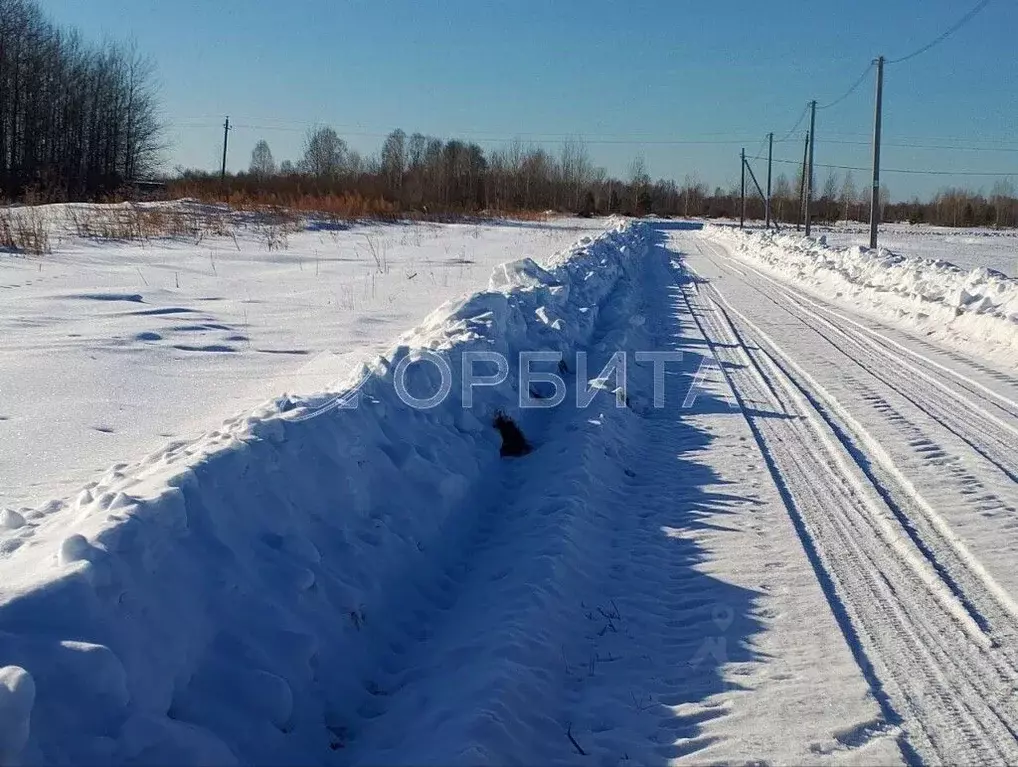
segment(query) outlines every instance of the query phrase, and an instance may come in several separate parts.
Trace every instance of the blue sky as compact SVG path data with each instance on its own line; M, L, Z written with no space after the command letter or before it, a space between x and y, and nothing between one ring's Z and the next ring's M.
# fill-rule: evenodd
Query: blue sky
M394 128L469 139L488 147L515 136L549 146L566 135L583 136L594 161L623 177L633 157L642 155L652 176L682 179L693 172L710 185L728 185L738 178L740 145L755 155L768 131L785 136L811 97L824 104L843 94L875 56L901 57L938 35L971 7L975 0L859 0L850 3L791 0L709 2L416 0L40 0L55 21L79 27L89 38L132 39L155 60L170 143L166 166L218 167L224 114L238 126L231 136L230 168L246 168L254 142L265 137L277 160L296 159L308 125L331 124L355 149L376 152L382 135ZM996 0L949 40L917 59L886 69L884 167L960 172L1018 172L1018 59L1014 51L1018 3ZM870 78L848 100L818 114L816 163L867 167L872 116L872 83ZM950 184L989 189L995 179L987 177L884 174L894 199L926 194ZM777 159L801 158L800 128L794 141L775 146ZM856 185L862 187L866 173L855 171ZM777 165L775 169L794 174L794 165ZM952 148L913 148L916 143ZM715 143L669 144L667 140Z

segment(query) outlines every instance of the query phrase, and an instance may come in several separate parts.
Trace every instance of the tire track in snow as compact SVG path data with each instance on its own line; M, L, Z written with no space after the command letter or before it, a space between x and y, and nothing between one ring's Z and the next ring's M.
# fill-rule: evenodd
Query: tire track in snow
M1018 434L1018 404L972 379L921 355L914 356L925 365L954 376L955 382L968 392L968 397L941 382L936 376L905 359L907 348L825 306L753 269L754 273L769 283L784 300L786 310L826 339L837 349L842 349L806 318L822 324L849 342L875 364L866 367L858 355L847 355L874 377L879 379L943 424L1008 475L1010 481L1017 481L1018 461L1015 457ZM894 380L908 381L916 376L927 385L916 385L916 392L911 395ZM983 454L985 449L973 437L990 439L993 456ZM885 342L877 344L856 327ZM987 406L1003 410L1003 416L988 411ZM770 300L775 300L758 286L753 287ZM824 316L806 307L812 306L828 315ZM887 364L893 365L893 371L884 370ZM1002 406L1014 407L1013 411Z
M883 438L911 447L910 451L898 451L893 459L878 440L841 406L834 404L849 432L854 433L860 455L877 457L873 470L883 474L885 486L899 485L905 491L898 494L901 524L964 602L971 605L981 625L992 627L995 639L1011 657L1018 657L1018 651L1008 645L1018 637L1018 605L1009 592L989 572L935 508L970 509L972 514L990 518L1002 514L1012 521L999 531L1004 534L1018 523L1018 511L1002 497L1013 490L1014 451L998 451L992 443L1001 437L990 422L977 419L984 411L959 394L957 401L940 401L952 391L944 385L934 388L922 386L922 378L908 390L909 371L894 368L892 359L875 359L870 348L828 321L822 322L827 331L816 325L817 316L800 306L785 293L786 302L780 303L759 285L749 286L829 343L828 354L845 360L838 370L860 397L895 428ZM842 372L846 366L857 366L886 390L882 393L873 392L865 381L856 381ZM935 433L945 429L962 441L949 452L950 440ZM966 447L990 464L979 473L980 459L964 453ZM831 331L849 340L849 348L832 340ZM908 405L918 411L919 419L906 416ZM966 412L976 412L975 426L967 422ZM916 483L922 479L933 491L921 491ZM901 398L896 406L887 401L895 395ZM760 274L770 285L775 282ZM954 480L944 486L943 479ZM829 355L823 364L831 364Z
M930 579L921 553L913 549L904 557L911 540L904 532L891 540L882 528L895 517L874 505L873 497L895 497L887 488L872 488L868 494L858 483L873 481L855 462L857 458L838 438L837 432L809 395L816 396L815 387L803 384L799 371L788 368L789 358L756 327L728 307L750 334L756 348L743 341L734 324L701 297L713 289L709 287L685 293L720 358L728 362L731 385L750 401L765 401L771 392L757 384L758 374L775 382L785 401L784 408L800 417L786 420L748 416L792 514L797 517L808 549L813 549L824 580L830 578L830 597L850 625L843 625L864 670L868 668L877 695L885 694L887 716L900 721L906 744L918 759L951 762L976 760L1009 763L1018 758L1014 708L1009 699L1015 691L1015 670L1003 655L989 647L966 620L967 612L953 608L950 589Z

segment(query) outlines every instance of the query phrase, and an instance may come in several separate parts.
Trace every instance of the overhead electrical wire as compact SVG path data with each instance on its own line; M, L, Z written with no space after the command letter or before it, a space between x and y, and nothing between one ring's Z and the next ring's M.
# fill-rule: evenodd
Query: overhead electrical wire
M551 132L513 132L510 137L505 137L506 132L469 129L458 129L452 132L438 131L439 135L453 135L481 140L528 140L541 141L559 139L584 142L616 139L628 143L673 143L673 140L658 140L659 133L641 132L586 134L582 132L557 133ZM308 128L329 127L336 129L343 135L382 136L390 135L391 131L362 124L341 124L318 121L289 120L280 118L254 117L236 117L231 120L231 127L249 129L299 132ZM756 139L747 137L750 132L755 133L755 129L748 129L744 131L690 132L690 139L675 140L681 143L706 143L707 137L740 137L723 140L713 138L710 143L744 143ZM176 127L197 128L222 128L222 122L213 122L195 117L183 117L170 122Z
M831 102L821 106L817 106L817 110L826 110L842 102L855 92L863 82L873 67L873 62L871 62L854 83L843 95Z
M883 146L913 149L932 149L948 151L992 152L1011 153L1018 152L1018 143L1004 139L982 139L977 141L988 145L982 146L933 143L916 143L907 141L914 138L916 142L969 142L971 138L959 137L901 136L902 142L883 142ZM626 138L612 139L581 135L577 137L582 143L689 145L739 145L748 143L751 139L656 139ZM301 132L299 128L241 123L232 123L230 128L295 132ZM221 130L222 123L195 124L175 121L173 128L192 130L212 129ZM831 138L824 138L824 144L871 146L871 141ZM808 111L808 107L791 131L783 137L774 137L774 143L799 142L799 138L792 139L791 134L798 128ZM491 134L487 137L476 136L477 140L484 142L508 142L516 140L517 136L507 137ZM369 137L384 137L389 134L378 132L344 131L342 135L351 135ZM869 134L844 132L828 134L824 135L865 137ZM753 155L754 159L760 159L763 144L767 141L766 135ZM546 143L561 143L572 139L549 139ZM469 133L456 133L456 135L470 137ZM530 135L563 135L559 134L525 134ZM624 134L603 134L621 136Z
M899 64L910 60L934 48L966 25L988 5L991 0L981 0L946 30L924 45L904 56L883 60L885 64ZM885 143L885 146L912 149L934 149L942 151L1007 152L1018 152L1018 146L973 146L969 145L947 146L942 144L906 143ZM882 173L939 176L1004 177L1018 177L1018 172L992 172L883 168ZM818 110L827 110L843 102L859 89L877 62L873 60L869 64L846 92L831 102L814 106ZM872 168L815 163L813 167L855 171L868 171ZM779 142L786 142L800 126L810 108L809 102L794 126ZM826 143L849 145L869 145L869 142L829 139ZM970 137L939 139L923 137L918 141L955 141L969 143ZM773 159L777 163L800 166L799 160Z
M777 141L782 143L788 140L792 136L802 123L809 111L809 105L808 102L803 111L793 127L786 135Z
M578 141L584 144L656 145L743 145L755 139L644 139L635 137L631 138L592 138L580 135L564 138L541 138L536 143L561 144ZM509 143L520 139L520 136L502 137L491 134L481 135L458 131L457 136L485 143ZM239 122L231 123L231 128L239 129L294 132L303 132L304 128L264 125ZM383 138L391 134L371 131L343 131L343 136L353 136ZM174 127L192 129L221 128L222 125L210 124L204 125L176 124ZM544 134L550 136L562 136L568 134ZM543 134L525 134L535 136Z
M765 146L768 140L768 135L764 135L764 136L760 144L756 150L752 155L747 157L747 159L762 159L763 155L762 153Z
M1018 147L977 147L955 146L913 143L881 142L883 147L890 147L912 149L931 149L953 151L996 152L1018 152ZM871 142L830 139L825 139L825 143L841 145L871 146Z
M966 136L939 136L895 134L899 139L926 142L942 142L996 144L1008 144L1018 147L1018 140L1011 138L986 138L976 139ZM871 137L871 132L834 131L824 131L825 136L868 138Z
M1010 172L989 172L932 170L881 168L881 173L909 174L914 175L955 176L988 177L1018 177L1018 170ZM870 167L856 166L849 166L829 164L815 163L813 167L833 169L859 171L871 171ZM772 162L800 166L801 160L776 159Z
M566 140L578 140L584 143L602 142L621 143L662 143L691 144L708 143L707 136L739 136L739 132L699 133L688 139L661 139L651 138L654 134L635 133L631 134L574 134L530 133L518 134L508 137L499 134L474 131L454 131L454 135L476 138L481 141L508 141L532 137L540 144L540 137L562 137ZM1002 138L976 138L957 136L931 136L899 135L898 140L923 143L892 143L884 142L884 146L991 152L1018 152L1018 140ZM299 121L278 120L282 125L264 125L242 121L231 121L231 128L293 132L299 132L305 129L290 126L310 126L319 124ZM169 121L173 128L191 130L222 129L222 121L197 121L198 117L186 117ZM775 136L774 143L799 142L799 138L791 138L808 113L808 103L792 130L781 137ZM361 125L354 131L340 131L344 135L383 137L390 134L375 130L367 130ZM709 143L739 145L754 140L743 134L744 138L710 139ZM837 131L824 132L824 136L869 138L870 133ZM824 143L870 145L870 140L853 141L846 139L826 138ZM955 142L955 146L943 142Z
M885 64L897 64L902 63L918 56L934 47L945 40L964 26L970 21L988 5L991 0L982 0L963 16L953 25L940 35L928 43L905 56L899 58L886 60Z

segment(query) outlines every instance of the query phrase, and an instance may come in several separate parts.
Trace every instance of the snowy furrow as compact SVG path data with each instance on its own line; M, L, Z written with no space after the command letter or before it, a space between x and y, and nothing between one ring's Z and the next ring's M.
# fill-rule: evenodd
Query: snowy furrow
M703 231L708 238L723 244L741 259L764 268L786 280L795 281L819 295L919 329L940 340L981 354L1011 367L1018 365L1018 280L982 266L966 271L947 261L922 258L881 249L874 251L860 246L828 247L825 238L812 239L793 234L778 234L709 225Z
M647 247L642 226L622 223L539 266L529 259L497 269L487 290L439 308L389 354L357 372L338 390L303 399L279 398L190 443L176 443L132 466L119 466L72 500L50 502L25 515L7 514L0 522L0 740L3 761L79 763L318 762L346 747L347 727L379 693L362 674L378 662L376 623L413 630L415 615L397 615L419 575L433 571L451 540L468 541L459 528L495 489L488 483L501 469L498 434L491 425L497 411L510 415L527 431L539 429L539 415L518 409L516 358L521 350L569 352L585 346L610 312L616 285ZM474 389L472 407L464 407L459 362L467 351L497 351L511 361L505 383ZM422 359L431 351L445 356L454 377L448 398L435 409L412 409L395 394L394 375L401 360L408 359L406 390L419 400L432 396L442 383L436 366Z
M597 604L612 609L599 595L604 575L602 564L618 543L611 533L628 509L617 486L625 481L623 450L633 436L635 415L617 406L613 392L601 390L589 411L566 406L530 419L528 432L541 453L505 463L487 477L482 492L460 509L459 545L446 546L432 576L418 579L417 592L404 602L397 622L376 633L382 649L370 669L365 669L375 693L347 724L344 764L411 764L544 763L565 758L572 750L567 733L575 732L592 749L588 723L572 712L577 706L573 693L586 677L586 669L571 671L568 657L586 664L592 619L582 617ZM583 349L590 354L591 375L617 350L633 348L642 323L632 321L638 292L630 279L620 281ZM668 541L660 536L657 546L667 548Z
M766 755L781 763L835 763L864 755L888 764L898 760L892 729L881 727L863 681L840 637L779 503L757 482L741 416L718 400L716 387L702 380L694 401L678 406L706 356L689 314L675 305L675 285L660 244L618 288L609 312L603 312L589 350L597 365L614 350L684 350L683 358L666 371L670 406L651 408L654 370L636 364L627 378L628 407L618 408L606 391L596 410L561 409L547 414L535 452L493 477L463 540L406 606L405 625L386 632L370 677L374 693L348 728L340 764L519 764L660 763L671 759L739 763ZM836 703L824 691L837 688Z

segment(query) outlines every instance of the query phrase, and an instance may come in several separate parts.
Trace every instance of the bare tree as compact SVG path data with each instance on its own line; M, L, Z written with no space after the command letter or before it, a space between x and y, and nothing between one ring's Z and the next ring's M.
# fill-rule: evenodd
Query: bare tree
M796 209L796 201L791 184L786 174L782 173L777 178L773 191L772 202L772 212L775 219L779 221L788 221Z
M852 220L856 218L853 214L853 206L857 200L858 194L854 181L852 172L848 171L845 176L841 186L839 202L842 208L842 215L845 220Z
M575 211L580 210L584 190L589 183L592 167L585 145L580 137L568 137L562 146L560 157L560 168L562 181L569 193L568 205Z
M1008 178L999 180L993 185L991 201L993 209L994 225L998 227L1005 226L1015 226L1018 222L1018 200L1016 200L1016 189L1012 180Z
M825 179L819 202L819 213L821 218L828 222L832 222L838 219L838 175L833 169L829 169Z
M92 197L113 191L124 183L151 173L157 166L162 145L162 126L157 116L152 61L140 55L135 47L107 43L99 47L87 46L76 32L58 28L43 15L36 0L0 0L0 195L17 197L32 189L49 198Z
M423 164L426 145L427 141L424 135L415 132L409 139L407 156L409 168L411 171L419 169Z
M300 164L302 171L309 175L321 178L336 178L345 170L353 165L347 145L336 133L331 127L321 127L309 130L305 140L303 157Z
M386 137L381 153L381 161L382 171L386 178L387 182L391 188L398 189L402 187L403 178L407 167L407 158L406 135L402 129L396 129Z
M681 194L682 198L682 212L684 216L700 215L704 200L708 192L706 185L701 182L697 174L694 173L685 175Z
M642 215L650 211L650 199L646 189L650 183L650 178L646 171L645 159L641 156L637 156L630 163L629 172L632 215Z
M276 171L276 165L269 146L265 140L259 140L253 149L249 172L253 175L263 178L275 175Z

